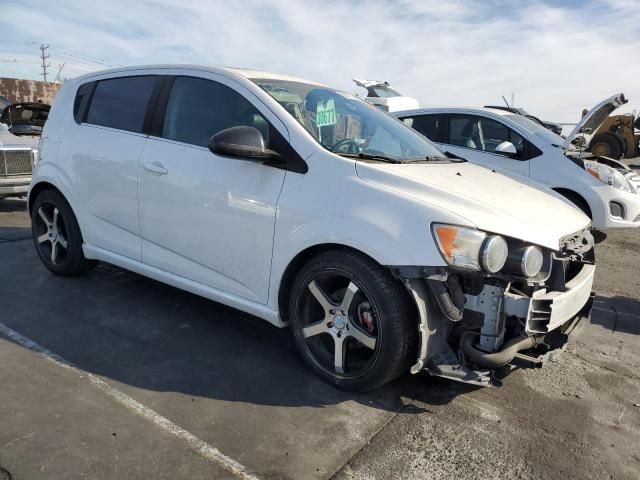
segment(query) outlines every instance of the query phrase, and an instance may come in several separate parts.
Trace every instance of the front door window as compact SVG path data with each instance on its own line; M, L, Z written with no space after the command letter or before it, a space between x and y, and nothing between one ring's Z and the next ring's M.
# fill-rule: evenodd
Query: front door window
M449 128L449 143L453 145L479 150L490 153L494 153L497 146L501 143L507 141L513 143L519 155L523 153L525 144L523 137L518 134L503 124L491 119L469 115L457 115L451 117Z

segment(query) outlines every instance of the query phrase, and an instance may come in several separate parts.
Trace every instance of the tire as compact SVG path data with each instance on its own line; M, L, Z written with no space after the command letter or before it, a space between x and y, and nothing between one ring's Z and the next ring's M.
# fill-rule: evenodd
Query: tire
M621 158L622 152L622 148L617 138L611 134L605 133L596 137L591 141L589 149L595 155L603 156L616 159L617 160Z
M396 378L406 369L417 342L417 329L410 298L402 286L388 271L367 257L352 251L342 250L331 250L318 255L308 262L299 272L293 282L289 305L289 316L296 345L305 362L326 381L341 389L349 391L367 391L381 386Z
M58 192L51 190L45 190L36 197L31 215L32 235L35 248L41 261L48 270L57 275L66 276L74 276L83 274L94 266L96 262L86 259L82 250L83 239L75 216L69 204Z

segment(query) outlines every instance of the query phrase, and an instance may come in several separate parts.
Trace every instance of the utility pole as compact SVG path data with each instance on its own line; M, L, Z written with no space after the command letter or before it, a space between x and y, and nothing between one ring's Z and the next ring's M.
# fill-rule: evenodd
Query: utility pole
M41 58L42 62L41 67L42 67L42 71L41 75L43 75L44 82L47 82L47 68L49 68L51 63L47 63L47 59L49 58L49 55L45 54L45 51L49 48L49 44L46 45L42 44L40 46L41 54Z

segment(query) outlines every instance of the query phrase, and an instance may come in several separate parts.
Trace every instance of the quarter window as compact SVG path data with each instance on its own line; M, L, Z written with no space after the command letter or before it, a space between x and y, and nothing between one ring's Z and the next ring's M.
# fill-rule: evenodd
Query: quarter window
M162 132L162 137L169 139L200 146L207 146L210 137L222 130L236 126L251 126L260 130L267 145L269 140L269 123L249 101L232 89L219 83L204 79L192 77L176 77L173 83L167 105Z
M525 143L523 137L518 134L503 124L494 120L481 117L456 115L451 117L449 125L449 144L485 151L493 153L498 145L503 142L508 141L514 144L519 154L524 152Z
M87 114L86 123L124 130L142 134L147 107L156 81L157 76L135 76L101 80L96 85Z

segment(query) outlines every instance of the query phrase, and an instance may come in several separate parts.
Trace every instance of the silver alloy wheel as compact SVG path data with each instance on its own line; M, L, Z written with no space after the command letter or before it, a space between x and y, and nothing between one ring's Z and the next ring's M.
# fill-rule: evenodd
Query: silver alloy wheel
M320 335L330 335L333 341L333 369L335 373L344 374L348 372L347 365L347 352L352 340L356 340L356 347L362 346L371 351L372 358L378 341L373 332L367 333L362 329L367 327L362 320L361 306L366 304L370 309L370 304L366 296L352 280L348 284L344 290L341 301L337 302L323 290L316 280L312 280L307 286L312 296L323 309L323 318L302 328L303 337L308 340ZM374 318L372 313L367 313L373 323ZM340 292L334 292L334 297ZM373 329L370 322L369 327Z
M38 215L46 228L47 231L37 236L37 241L40 248L48 242L50 245L50 259L52 264L57 264L60 259L62 253L66 253L67 247L67 240L65 236L64 226L57 207L53 207L50 219L45 211L45 206L38 208Z

